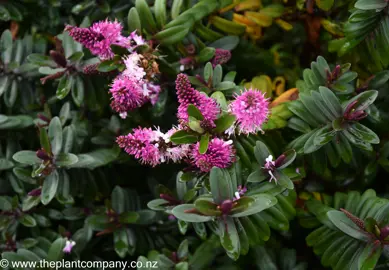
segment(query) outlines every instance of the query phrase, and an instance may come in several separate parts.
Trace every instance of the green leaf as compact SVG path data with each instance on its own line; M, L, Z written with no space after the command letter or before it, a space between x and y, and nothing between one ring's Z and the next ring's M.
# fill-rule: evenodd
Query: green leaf
M316 3L319 8L325 11L329 11L333 5L334 4L334 0L316 0Z
M79 108L84 100L84 95L85 89L83 80L79 77L81 76L76 76L75 79L75 84L73 88L72 86L72 92L71 90L72 98L73 100Z
M64 153L68 153L72 150L74 139L74 127L75 126L71 125L66 127L63 129L63 133L62 152Z
M221 65L217 64L213 71L213 78L212 83L213 87L217 87L222 81L223 71Z
M341 116L343 111L338 98L336 96L331 90L325 87L319 87L319 91L327 108L330 110L335 117L339 117Z
M273 206L277 204L277 200L274 196L267 194L261 194L257 195L254 195L250 197L243 197L237 201L238 203L237 208L234 207L231 213L232 218L233 217L240 217L249 216L260 212ZM239 208L239 203L243 198L243 202L247 204L247 205L241 208ZM245 198L250 198L250 201L249 199Z
M22 209L23 211L27 211L31 209L40 203L41 199L40 196L28 196L23 200Z
M63 137L61 121L58 117L54 117L50 122L49 128L48 131L48 137L50 142L51 148L51 150L54 155L58 155L60 153L62 146ZM45 148L46 152L51 153L49 152L48 152Z
M109 72L115 70L119 67L116 61L117 60L108 60L101 62L98 67L98 71L103 72Z
M214 199L214 202L219 205L225 200L232 200L233 198L233 190L231 178L229 173L222 169L215 167L213 167L210 172L210 186L212 195Z
M210 44L209 47L219 48L232 51L239 43L239 41L240 41L238 36L226 36L224 37L223 37Z
M119 222L122 223L128 224L132 224L137 222L139 218L139 214L135 212L126 212L119 215Z
M250 174L247 179L247 182L253 182L258 183L263 181L267 179L268 178L268 174L265 174L263 170L261 169L257 169Z
M293 183L289 177L281 171L277 170L274 174L275 178L276 178L279 185L288 189L293 189L294 187Z
M115 212L119 214L124 213L122 212L126 211L125 203L128 196L127 192L124 189L119 186L115 186L115 187L112 192L111 198L112 202L112 207Z
M189 121L188 125L190 128L192 130L200 134L204 133L204 129L201 126L201 122L193 117L189 116Z
M233 218L232 218L228 216L223 220L224 219L219 219L218 224L219 222L219 234L221 243L223 247L226 251L228 256L235 261L239 258L240 252L240 245L239 236L235 226Z
M0 210L4 211L8 211L12 210L12 206L11 201L6 198L8 197L5 197L1 196L0 199Z
M115 148L105 149L100 149L84 154L77 155L78 159L78 162L71 165L69 165L69 167L74 168L87 168L92 170L98 167L103 166L112 162L116 160L120 152L119 148L113 147Z
M74 83L74 77L72 76L66 77L68 76L63 76L60 81L57 88L56 95L58 99L62 99L66 97L72 88Z
M358 259L358 269L361 270L366 270L375 269L375 267L378 261L381 256L383 250L381 245L376 245L372 243L368 243L363 250Z
M207 133L205 134L201 137L199 149L199 153L202 154L206 153L208 148L209 143L210 135L211 134Z
M56 194L58 186L59 180L59 176L57 171L55 169L50 175L46 177L43 184L41 198L41 202L45 205L47 205L53 199Z
M224 91L233 89L235 87L235 83L227 81L222 81L224 82L221 82L217 85L216 85L215 89L218 91Z
M159 28L164 28L162 27L166 24L167 18L166 11L167 7L166 0L156 0L154 4L154 12L157 24Z
M63 238L58 238L52 243L48 251L46 260L51 261L58 261L62 259L64 255L63 250L63 249L65 246L66 240Z
M128 29L130 33L137 30L140 34L141 32L141 23L138 12L137 11L135 7L132 7L129 11L127 18Z
M256 159L258 163L262 166L265 164L266 160L266 158L268 158L270 154L270 152L267 146L261 141L256 141L256 145L254 148L254 154Z
M369 241L369 235L361 230L358 226L349 219L343 212L336 210L332 210L327 212L327 216L332 223L340 230L353 238L367 242Z
M236 119L236 118L234 115L230 114L224 114L218 118L215 122L216 127L212 130L216 133L222 133L231 127L234 123Z
M189 104L187 108L187 111L188 115L198 120L200 120L200 121L204 119L204 117L201 112L195 105L191 104Z
M176 132L170 137L170 141L176 144L185 144L194 143L198 141L198 139L197 135L195 135L184 130L180 130Z
M177 218L184 221L189 222L205 222L209 221L214 217L210 216L205 216L197 214L192 213L188 213L184 212L187 210L191 210L195 208L193 204L184 204L177 206L172 209L172 214Z
M51 148L51 146L48 134L45 128L41 127L43 128L40 128L40 142L41 146L45 151L46 153L50 155L52 151Z
M186 239L183 241L182 241L177 250L177 253L178 259L183 259L187 257L188 255L188 240Z
M381 9L385 8L388 4L385 0L358 0L355 4L355 8L363 10L372 10Z
M126 231L125 229L122 229L114 231L113 235L114 243L114 247L115 251L120 258L123 258L127 255L129 247L128 245L129 245L127 236Z
M177 18L179 16L180 12L181 9L183 4L183 0L174 0L172 4L171 11L171 16L173 20Z
M150 33L154 33L157 29L156 27L156 23L154 19L150 9L146 1L144 0L136 0L135 2L135 6L139 16L140 20L142 23L142 27Z
M22 224L27 227L35 227L37 225L36 221L31 215L27 214L24 214L20 217L19 217L18 221Z
M219 216L222 214L220 210L216 207L218 207L218 205L214 203L208 198L201 198L201 197L197 199L194 204L195 208L202 214L208 216Z
M20 262L24 261L24 257L21 255L14 252L2 252L1 257L8 262ZM14 269L18 270L25 270L25 268L19 267ZM0 11L0 18L1 16L1 9ZM6 269L6 268L7 267L3 268ZM7 265L8 267L8 264Z
M197 61L200 63L206 62L210 60L214 57L215 53L215 48L210 47L206 47L200 51L197 57Z
M350 126L349 125L348 131L352 134L357 138L362 141L367 142L365 143L377 144L381 141L375 132L363 125L357 122Z
M231 71L227 73L224 78L223 81L229 81L234 82L237 72L233 71Z
M78 158L77 156L71 153L60 153L62 154L58 154L55 158L55 164L60 167L65 167L70 166L77 163L79 159Z
M287 151L282 154L283 156L284 154L285 158L280 164L277 164L277 169L283 169L287 167L295 160L296 156L296 151L292 149Z
M212 64L209 62L205 65L204 70L204 78L205 82L208 82L211 78L212 80L213 75L213 71Z
M361 93L351 99L341 106L343 106L343 109L346 109L348 105L357 100L358 101L353 107L356 111L368 109L367 108L374 102L378 95L378 91L374 90L369 90Z
M12 35L11 31L7 29L8 30L3 31L3 32L0 38L0 52L3 52L12 47L13 42L12 39ZM1 10L0 12L0 18L1 16Z
M20 151L14 154L12 158L16 161L23 164L33 165L41 163L41 160L37 157L35 152L26 150L22 151Z

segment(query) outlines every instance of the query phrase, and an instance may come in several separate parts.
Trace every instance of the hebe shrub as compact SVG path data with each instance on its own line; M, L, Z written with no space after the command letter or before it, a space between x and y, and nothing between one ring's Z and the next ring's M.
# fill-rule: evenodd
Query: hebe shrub
M256 269L267 270L340 269L389 269L389 204L386 180L389 169L388 118L389 54L388 0L296 0L154 0L112 0L59 1L53 0L15 0L0 2L1 37L0 42L0 235L1 266L5 269L37 269L31 265L15 265L19 262L62 262L61 268L80 268L70 262L89 261L89 269L123 269L107 262L122 262L137 269Z

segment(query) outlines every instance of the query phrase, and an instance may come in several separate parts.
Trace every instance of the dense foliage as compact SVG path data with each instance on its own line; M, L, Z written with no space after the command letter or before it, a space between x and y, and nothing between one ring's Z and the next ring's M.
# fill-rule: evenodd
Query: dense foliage
M34 269L34 267L12 267L11 262L36 261L137 261L139 269L214 269L302 270L307 269L389 269L389 192L385 180L389 172L389 91L389 2L385 0L86 0L13 0L0 2L1 37L0 42L0 235L1 267L8 269ZM104 269L96 265L90 269Z

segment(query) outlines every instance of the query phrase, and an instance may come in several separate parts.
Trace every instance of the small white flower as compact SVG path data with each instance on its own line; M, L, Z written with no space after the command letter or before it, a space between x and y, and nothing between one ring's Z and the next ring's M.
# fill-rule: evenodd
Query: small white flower
M72 240L66 240L66 243L64 249L63 247L63 252L66 253L70 253L72 249L76 244L76 242Z

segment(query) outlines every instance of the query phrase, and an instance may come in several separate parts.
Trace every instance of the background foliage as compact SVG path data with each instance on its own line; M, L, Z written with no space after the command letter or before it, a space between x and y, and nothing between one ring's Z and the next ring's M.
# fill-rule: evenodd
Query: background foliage
M389 146L388 139L389 34L388 1L384 0L192 0L124 0L59 1L55 0L14 0L0 2L0 22L2 33L0 41L0 248L3 258L10 260L141 260L157 260L161 269L350 269L388 269L389 204L388 199ZM225 102L245 87L261 89L271 101L269 121L262 127L266 133L233 138L238 160L228 169L214 169L209 173L188 173L181 164L164 164L151 169L121 151L115 141L117 136L126 134L136 127L160 126L165 131L176 123L177 101L174 82L177 74L183 71L189 75L193 86ZM87 27L106 18L121 21L126 35L135 30L158 45L159 83L163 90L156 104L139 108L123 120L110 107L109 85L120 65L113 61L102 62L63 31L65 24ZM248 186L248 192L238 209L222 217L213 204L232 198L239 185ZM287 160L277 170L278 185L269 182L261 169L268 153L276 157L285 153ZM231 51L233 57L220 68L207 64L214 57L217 47ZM66 238L72 238L76 244L71 254L63 254ZM98 63L98 73L89 74L84 68ZM189 215L186 209L197 209L202 215ZM181 59L190 59L190 65L182 67ZM168 195L175 200L168 202L160 194ZM53 153L49 159L40 152ZM211 83L204 85L199 77Z

